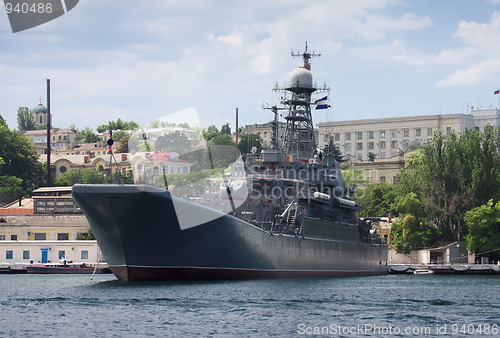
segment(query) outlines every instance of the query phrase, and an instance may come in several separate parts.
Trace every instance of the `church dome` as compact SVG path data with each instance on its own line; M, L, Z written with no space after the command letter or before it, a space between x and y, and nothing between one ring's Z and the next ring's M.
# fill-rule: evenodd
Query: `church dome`
M40 100L39 104L31 109L31 112L36 115L40 113L47 114L47 109L46 107L42 105L41 100Z

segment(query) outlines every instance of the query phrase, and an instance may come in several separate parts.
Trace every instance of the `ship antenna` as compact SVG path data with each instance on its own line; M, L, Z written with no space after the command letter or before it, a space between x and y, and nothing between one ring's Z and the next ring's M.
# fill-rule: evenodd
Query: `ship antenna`
M305 43L305 51L302 53L294 53L293 49L291 52L291 56L294 57L301 57L303 60L303 68L308 69L306 70L311 70L311 65L310 61L312 57L317 57L321 56L321 53L309 52L308 53L308 49L307 40Z

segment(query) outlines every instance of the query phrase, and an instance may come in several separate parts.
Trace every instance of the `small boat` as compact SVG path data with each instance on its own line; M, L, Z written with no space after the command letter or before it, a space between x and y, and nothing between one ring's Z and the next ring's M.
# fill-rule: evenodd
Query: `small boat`
M435 273L431 270L427 269L418 269L414 271L413 274L418 275L429 275Z
M58 263L47 263L31 265L27 265L26 268L27 273L32 274L95 274L112 273L108 265L104 263L81 263L64 260Z

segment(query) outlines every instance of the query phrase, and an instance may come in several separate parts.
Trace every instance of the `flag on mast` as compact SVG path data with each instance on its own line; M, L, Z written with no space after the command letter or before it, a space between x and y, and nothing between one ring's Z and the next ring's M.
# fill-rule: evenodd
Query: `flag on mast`
M316 105L316 109L327 109L329 107L328 102L328 96L326 96L322 98L315 101L314 104Z
M500 90L496 90L495 92L494 90L494 95L500 94Z

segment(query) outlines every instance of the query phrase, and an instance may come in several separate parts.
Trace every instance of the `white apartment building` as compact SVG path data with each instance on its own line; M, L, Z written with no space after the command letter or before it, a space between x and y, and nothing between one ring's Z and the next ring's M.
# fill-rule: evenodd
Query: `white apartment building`
M352 161L369 161L369 153L373 153L376 159L388 159L399 155L407 151L414 144L422 144L433 137L434 133L440 131L445 136L452 131L461 132L468 128L475 128L482 131L486 125L500 126L500 109L495 109L471 111L471 114L461 114L429 115L402 117L368 119L358 120L322 122L318 124L319 130L319 147L323 148L331 136L345 158Z

